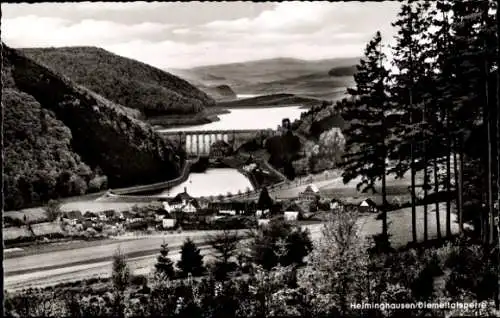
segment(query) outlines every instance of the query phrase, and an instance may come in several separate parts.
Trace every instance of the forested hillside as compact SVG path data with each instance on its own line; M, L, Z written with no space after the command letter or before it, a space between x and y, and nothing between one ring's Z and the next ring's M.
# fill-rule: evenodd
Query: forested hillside
M79 87L68 80L60 77L17 51L3 45L2 77L3 81L2 94L2 102L5 109L4 124L5 159L4 164L5 205L6 210L30 206L45 202L49 199L81 194L90 191L96 191L107 186L102 174L107 176L110 188L170 179L177 177L184 158L183 154L176 151L173 146L153 132L152 128L132 116L129 111L84 88Z
M175 114L190 114L200 112L204 107L214 105L213 99L186 81L164 71L140 62L113 54L103 49L92 47L66 47L64 48L31 48L22 50L27 56L89 89L116 103L127 107L139 109L147 116Z

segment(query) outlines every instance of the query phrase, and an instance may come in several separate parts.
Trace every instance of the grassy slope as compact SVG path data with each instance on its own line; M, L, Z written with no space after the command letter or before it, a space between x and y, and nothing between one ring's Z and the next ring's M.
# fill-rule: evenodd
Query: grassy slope
M204 93L193 86L186 81L164 71L143 63L116 55L102 49L93 47L67 47L63 48L43 48L23 49L22 51L28 56L61 74L114 102L125 106L138 109L148 116L172 114L191 114L199 112L206 106L212 106L215 102Z
M18 179L17 171L20 164L27 168L26 176L38 175L38 171L50 173L60 165L66 170L72 171L72 166L65 163L74 161L78 165L78 157L91 168L100 167L108 177L110 186L121 186L165 180L177 177L182 163L172 145L153 132L151 127L134 118L123 108L84 88L79 87L70 81L55 74L17 51L4 46L3 72L4 84L2 91L11 96L8 106L16 107L19 111L7 112L10 130L5 132L10 140L5 145L18 145L21 139L26 145L25 152L20 153L13 148L6 150L5 173L14 180ZM34 141L23 135L34 128L26 125L40 113L40 109L48 110L49 124L55 121L54 134L38 134ZM61 141L60 147L53 141L61 135L72 142ZM28 184L21 191L39 192ZM50 150L55 147L66 156L61 157ZM49 145L40 150L39 143L45 143ZM21 132L14 130L13 127L21 127ZM21 111L29 105L28 112ZM19 156L11 155L15 151Z

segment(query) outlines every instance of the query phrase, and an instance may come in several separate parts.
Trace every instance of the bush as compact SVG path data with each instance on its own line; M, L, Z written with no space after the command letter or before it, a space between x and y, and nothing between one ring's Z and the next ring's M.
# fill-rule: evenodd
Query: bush
M293 264L303 264L303 258L308 255L312 248L312 243L309 230L303 230L299 227L288 223L279 219L271 219L268 225L263 226L254 233L251 248L253 261L257 264L261 265L268 270L279 264L285 266Z
M142 286L145 284L147 284L147 277L143 275L135 275L130 278L130 284L133 285L138 286Z

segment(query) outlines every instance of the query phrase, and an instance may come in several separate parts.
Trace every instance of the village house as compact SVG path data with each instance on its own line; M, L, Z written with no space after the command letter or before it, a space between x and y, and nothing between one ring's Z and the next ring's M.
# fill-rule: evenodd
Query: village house
M303 192L299 193L299 199L303 201L310 202L315 201L320 198L320 196L319 189L313 184L309 184Z
M199 209L204 209L202 210L208 209L210 202L208 199L202 197L197 200Z
M258 222L258 226L264 226L269 224L270 220L271 219L258 219L257 222Z
M129 211L123 211L121 214L121 215L120 219L123 220L129 220L133 218L133 214Z
M83 214L79 211L75 210L75 211L64 212L62 215L62 218L67 220L68 224L75 225L79 222L77 221L81 221L84 219Z
M169 203L170 206L175 210L177 210L188 213L195 213L199 207L197 200L189 195L186 188L184 188L184 192L182 192L176 195Z
M94 222L98 221L99 219L99 215L96 213L89 211L85 212L84 215L85 219L90 220Z
M163 218L162 221L162 225L163 229L169 229L174 227L175 225L175 219L171 218Z
M270 210L268 209L262 210L258 209L255 214L257 218L260 218L269 216L270 212Z
M343 205L341 201L334 198L334 199L331 200L329 204L330 206L330 210L334 212L339 212L343 211Z
M31 225L31 229L33 233L36 237L43 237L48 238L63 237L64 233L60 225L60 224L55 223L51 222L46 222L42 223L34 224Z
M105 210L107 211L103 211L103 213L106 217L107 220L111 220L118 219L119 217L116 212L117 211L111 210Z
M285 211L284 214L284 219L287 221L297 221L299 217L299 212L297 211Z
M171 206L168 200L164 200L166 201L162 201L162 205L164 210L169 213L173 212L175 209L175 208Z
M196 213L198 209L198 205L197 200L193 199L191 199L184 205L180 208L181 211L187 213Z
M359 211L365 213L365 212L372 213L377 213L378 211L377 205L376 204L372 199L368 198L366 199L364 199L359 205Z

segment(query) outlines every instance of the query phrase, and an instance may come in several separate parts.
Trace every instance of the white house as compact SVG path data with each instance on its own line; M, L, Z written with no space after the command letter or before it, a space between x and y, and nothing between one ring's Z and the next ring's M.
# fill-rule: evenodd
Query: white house
M299 212L297 211L285 211L284 213L284 217L286 221L297 221L298 219Z
M186 203L188 204L183 205L180 209L182 212L189 213L196 213L197 209L193 201L190 201Z
M377 206L376 205L374 201L368 198L368 199L363 200L359 205L360 211L363 212L371 212L373 213L378 212Z
M261 217L269 214L269 209L265 209L267 210L256 210L256 217L259 218Z
M174 207L171 206L168 201L164 201L162 202L163 208L166 212L170 213L174 211Z
M175 219L169 218L166 218L162 219L162 226L164 229L173 228L175 225Z
M341 202L335 199L332 199L329 204L330 206L330 210L338 212L339 211L343 209L343 206Z
M299 194L299 198L303 201L315 201L318 197L319 199L319 190L316 185L312 184L309 184L304 191Z
M267 225L270 221L270 219L259 219L257 220L258 222L258 226L260 226Z
M234 210L219 210L219 214L223 214L232 215L232 216L236 215L236 211Z

